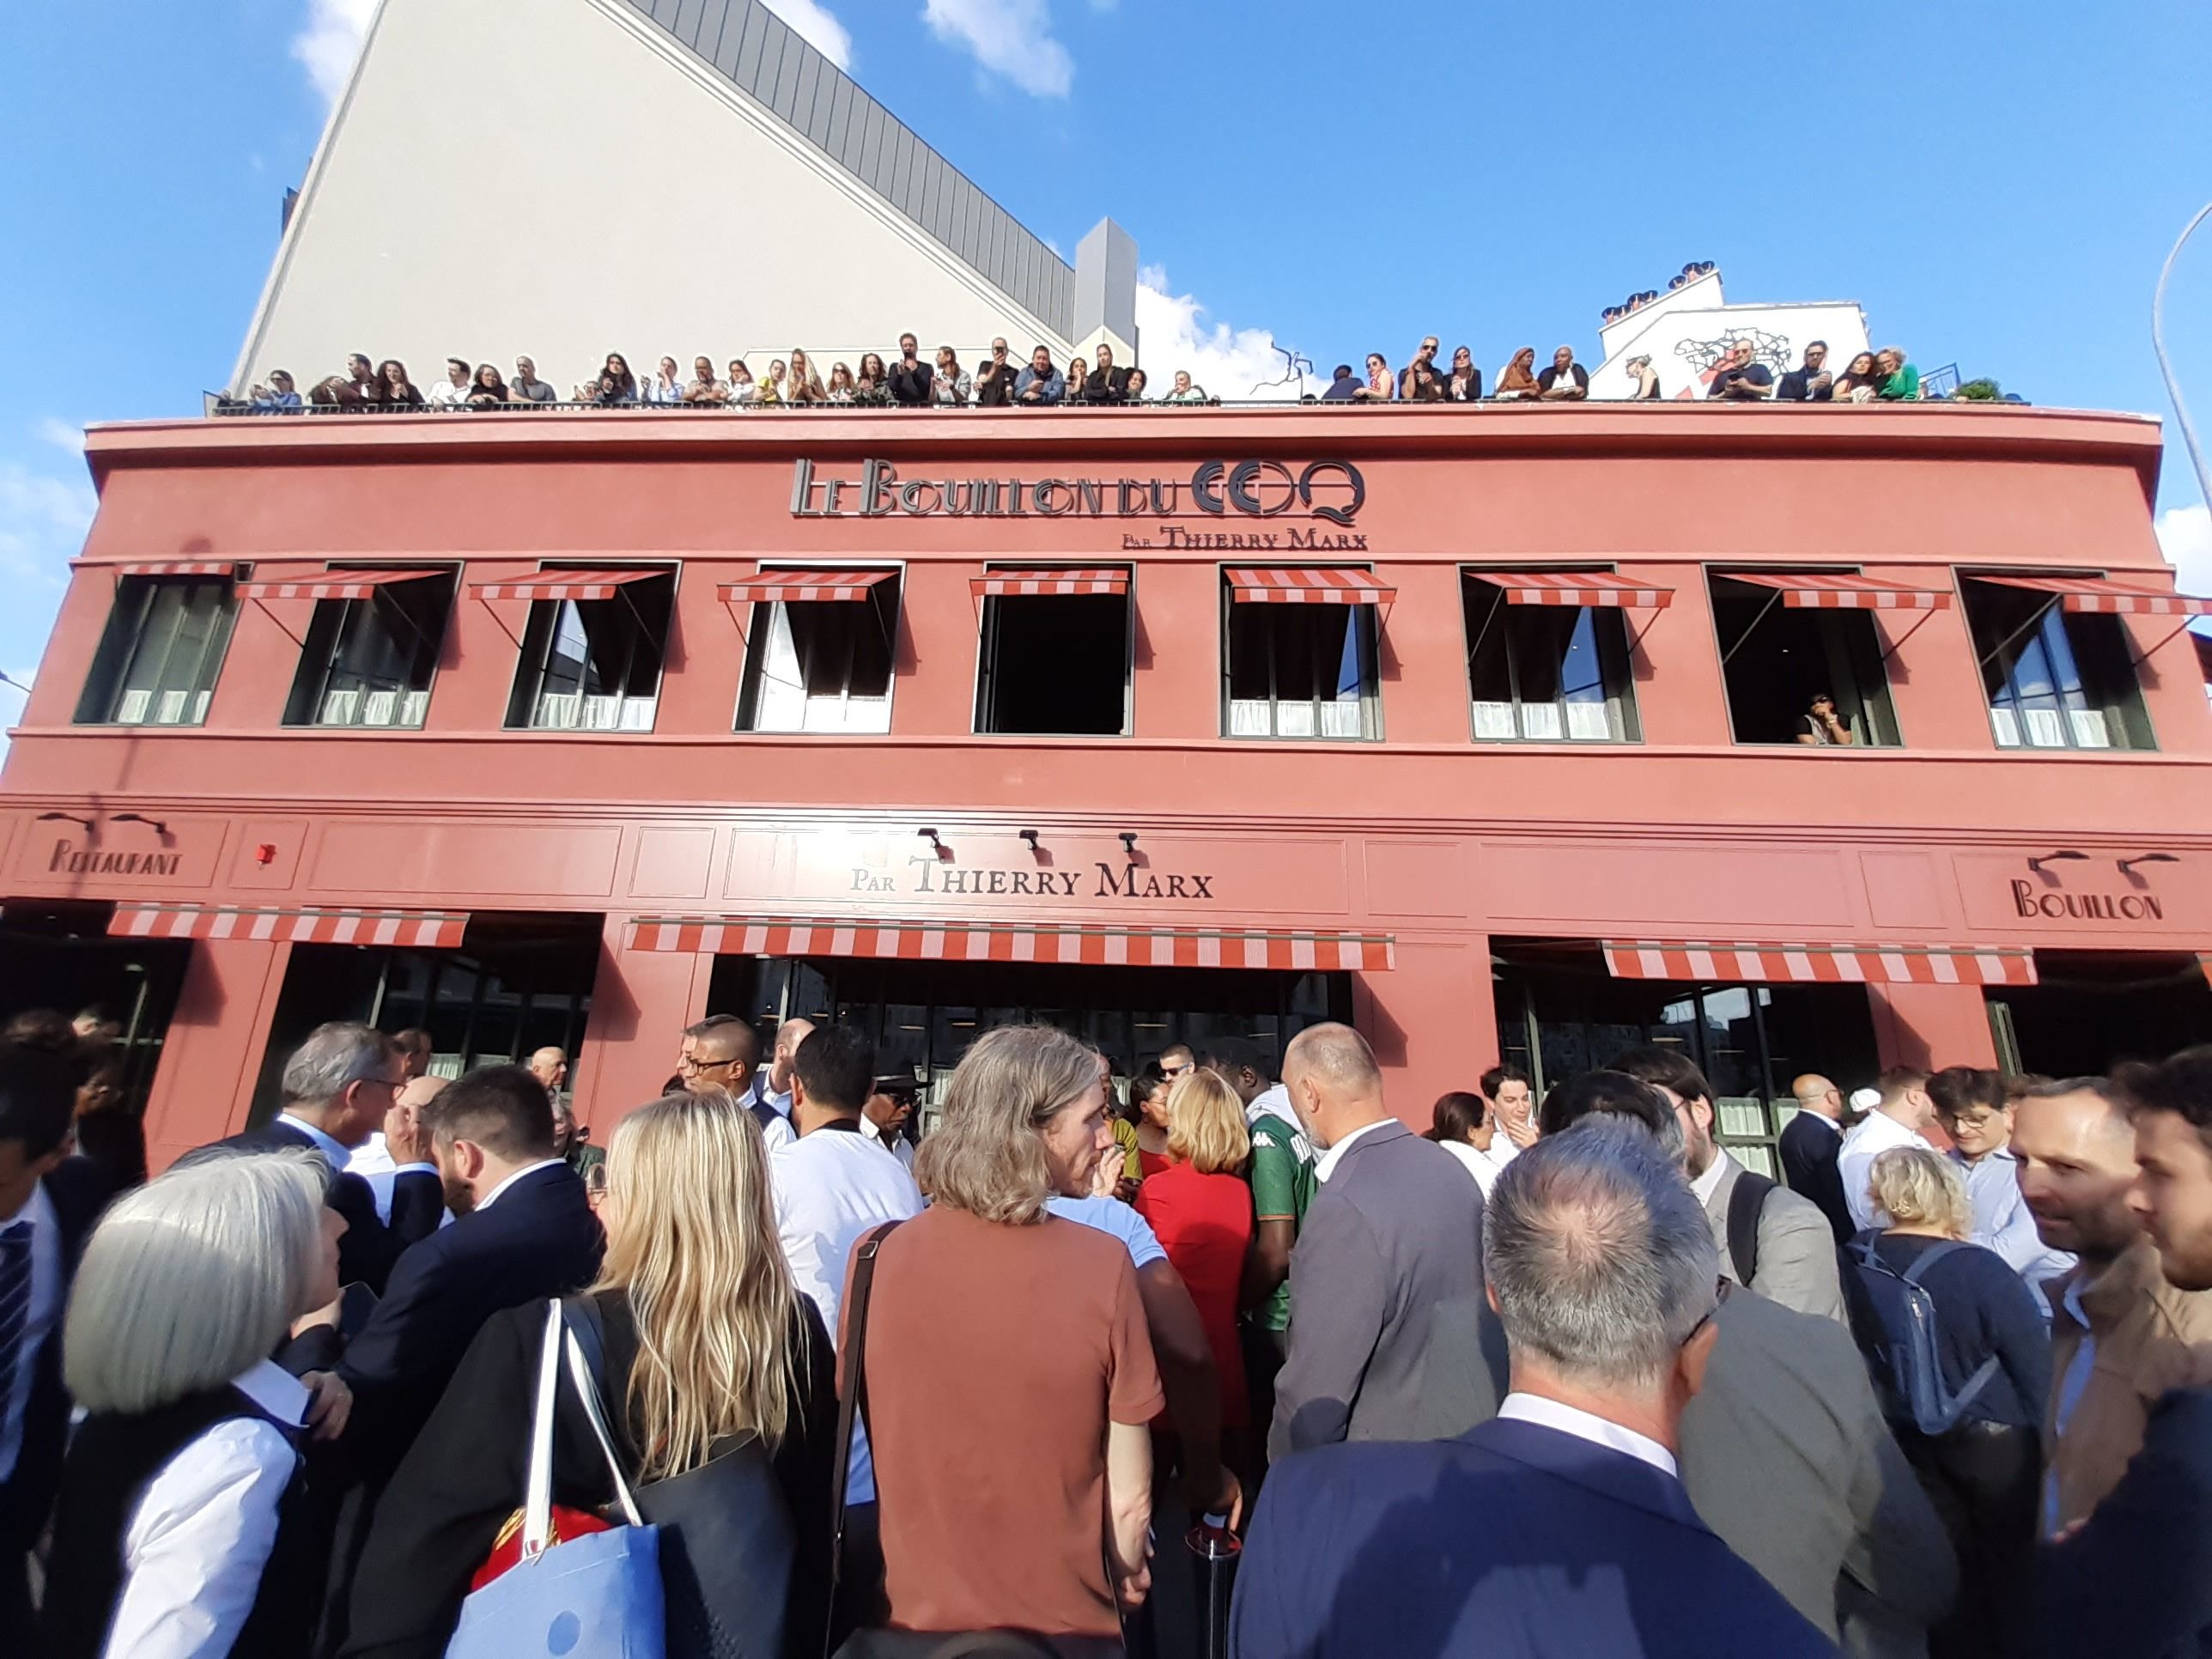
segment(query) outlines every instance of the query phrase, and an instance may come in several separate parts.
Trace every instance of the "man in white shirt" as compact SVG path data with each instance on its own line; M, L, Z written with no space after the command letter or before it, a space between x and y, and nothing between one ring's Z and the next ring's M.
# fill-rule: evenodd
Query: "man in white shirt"
M421 1074L410 1079L398 1092L386 1124L393 1124L393 1134L380 1130L351 1152L346 1170L362 1178L369 1188L380 1218L389 1224L394 1187L401 1175L424 1173L437 1176L437 1165L428 1158L429 1146L420 1127L420 1111L449 1084L449 1079ZM391 1147L398 1143L419 1155L403 1165L396 1161ZM441 1212L439 1225L449 1224L453 1218L450 1212Z
M1927 1090L1929 1073L1919 1068L1896 1066L1882 1073L1874 1086L1879 1099L1872 1111L1844 1135L1838 1159L1838 1174L1852 1220L1862 1230L1886 1224L1887 1219L1871 1197L1869 1177L1874 1160L1882 1152L1904 1146L1934 1151L1923 1132L1935 1121L1936 1106Z
M852 1251L863 1235L884 1224L903 1221L921 1212L921 1200L912 1177L878 1140L863 1131L862 1106L872 1091L874 1053L867 1039L848 1026L834 1025L808 1031L786 1060L780 1031L779 1056L788 1073L795 1138L775 1151L769 1165L780 1237L797 1289L814 1300L835 1342L838 1338L840 1305ZM848 1468L845 1591L858 1597L850 1605L858 1616L875 1615L881 1564L874 1518L876 1493L865 1425L856 1418Z
M432 386L426 400L433 406L447 407L465 404L470 393L471 373L470 365L463 360L450 357L447 362L446 380Z
M801 1017L788 1018L778 1026L769 1066L757 1085L756 1097L785 1119L793 1119L795 1059L799 1048L817 1029L813 1023Z

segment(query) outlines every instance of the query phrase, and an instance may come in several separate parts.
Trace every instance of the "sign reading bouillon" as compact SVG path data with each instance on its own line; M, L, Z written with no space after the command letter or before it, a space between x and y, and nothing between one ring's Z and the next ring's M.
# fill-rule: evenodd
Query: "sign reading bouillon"
M891 461L864 459L859 478L818 476L813 460L795 462L791 511L797 518L916 517L1166 519L1199 515L1214 519L1308 518L1350 527L1365 499L1364 480L1354 465L1339 459L1316 459L1297 469L1278 461L1202 461L1188 477L902 478ZM1291 528L1288 534L1295 546L1334 545L1349 538Z

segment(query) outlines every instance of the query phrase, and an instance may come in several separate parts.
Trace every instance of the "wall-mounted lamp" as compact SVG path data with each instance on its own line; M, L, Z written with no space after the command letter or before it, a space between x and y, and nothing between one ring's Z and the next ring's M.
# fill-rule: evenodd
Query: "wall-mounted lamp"
M135 823L145 824L154 829L158 836L167 836L167 829L165 822L133 812L126 811L112 815L109 822L117 823Z
M2176 855L2161 852L2154 852L2117 860L2118 870L2124 875L2131 873L2136 866L2150 863L2177 863L2180 861Z
M89 834L96 828L94 822L91 817L56 811L39 814L36 822L67 821L79 824Z
M1040 840L1040 832L1034 828L1025 828L1018 830L1018 836L1026 842L1030 851L1034 854L1041 851Z
M936 829L930 827L918 828L915 832L918 836L929 842L934 849L942 854L944 847Z
M2036 873L2050 873L2044 869L2046 864L2061 861L2076 861L2086 860L2088 855L2078 850L2061 849L2049 854L2030 858L2027 860L2028 869Z
M1136 848L1139 837L1137 832L1120 832L1119 838L1125 849L1125 853L1129 860L1133 862L1136 856Z

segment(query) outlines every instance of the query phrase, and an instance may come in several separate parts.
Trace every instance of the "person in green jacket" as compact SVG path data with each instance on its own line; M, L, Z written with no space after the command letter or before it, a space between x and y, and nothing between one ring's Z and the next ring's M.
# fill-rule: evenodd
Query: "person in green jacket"
M1876 396L1882 400L1918 400L1921 396L1920 373L1908 360L1902 348L1893 346L1881 349L1876 357L1876 368L1881 378Z

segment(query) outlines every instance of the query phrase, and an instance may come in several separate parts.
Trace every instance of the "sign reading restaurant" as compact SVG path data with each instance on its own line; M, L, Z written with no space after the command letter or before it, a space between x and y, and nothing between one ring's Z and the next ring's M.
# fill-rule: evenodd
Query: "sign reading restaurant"
M1340 459L1316 459L1297 467L1273 460L1206 460L1185 477L902 478L890 460L865 459L859 477L822 476L811 459L795 461L791 511L798 518L971 517L994 518L1176 519L1200 516L1216 520L1307 518L1349 527L1365 500L1364 481L1355 465ZM1292 547L1335 547L1351 538L1291 527L1287 534Z

